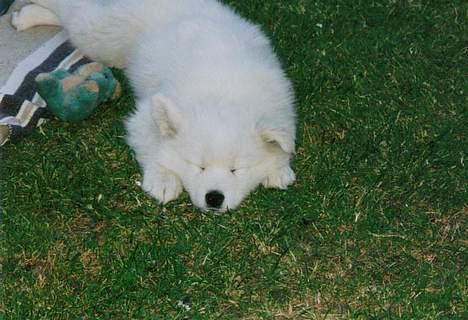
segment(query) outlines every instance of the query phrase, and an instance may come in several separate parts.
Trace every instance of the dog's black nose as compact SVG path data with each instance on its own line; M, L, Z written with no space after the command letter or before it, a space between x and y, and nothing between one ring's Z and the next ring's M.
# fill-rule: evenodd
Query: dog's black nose
M216 190L215 190L207 193L205 196L206 203L208 207L214 209L220 209L224 201L224 195L220 192Z

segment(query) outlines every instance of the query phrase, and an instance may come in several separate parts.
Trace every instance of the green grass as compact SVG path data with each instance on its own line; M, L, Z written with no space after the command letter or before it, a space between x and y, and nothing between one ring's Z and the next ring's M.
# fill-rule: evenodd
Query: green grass
M467 198L468 53L467 6L465 1L380 0L290 1L229 0L239 13L262 25L272 41L296 89L298 117L298 151L293 163L299 180L288 191L256 190L237 211L224 215L205 214L192 207L187 195L163 207L144 194L136 184L141 178L134 156L124 142L122 120L134 106L130 91L115 104L103 106L93 117L74 126L53 120L19 143L3 148L0 155L1 255L0 319L442 319L467 319Z

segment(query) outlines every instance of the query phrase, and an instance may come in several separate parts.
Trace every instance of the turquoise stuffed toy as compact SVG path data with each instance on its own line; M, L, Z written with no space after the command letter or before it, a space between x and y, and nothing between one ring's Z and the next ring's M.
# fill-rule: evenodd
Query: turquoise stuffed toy
M62 120L70 122L77 122L86 118L94 111L99 104L119 97L121 93L121 88L119 83L115 78L109 68L99 63L94 62L81 66L74 74L64 70L59 70L49 73L41 73L35 78L38 93L45 101L49 110L57 117Z

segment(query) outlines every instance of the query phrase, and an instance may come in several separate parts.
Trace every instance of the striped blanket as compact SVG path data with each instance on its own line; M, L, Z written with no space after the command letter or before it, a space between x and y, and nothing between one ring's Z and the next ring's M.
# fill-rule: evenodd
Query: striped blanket
M4 145L8 142L14 142L31 133L35 128L43 123L47 119L53 117L46 107L46 104L36 91L34 79L39 73L46 72L50 72L59 69L64 69L72 72L82 65L91 62L88 58L84 57L79 51L70 44L64 32L61 32L47 42L19 64L8 79L4 86L0 88L0 146Z

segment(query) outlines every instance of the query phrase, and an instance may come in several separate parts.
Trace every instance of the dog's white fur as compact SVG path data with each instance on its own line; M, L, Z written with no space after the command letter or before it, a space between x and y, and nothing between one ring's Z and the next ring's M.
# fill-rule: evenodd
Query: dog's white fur
M113 66L126 69L137 98L137 110L127 121L128 142L133 148L143 171L143 189L163 203L175 199L185 187L195 205L203 209L213 208L223 210L236 208L245 196L260 184L269 187L284 189L296 179L289 165L290 156L295 150L295 118L292 88L271 48L268 40L258 28L240 17L227 7L214 0L102 0L34 0L38 5L53 12L69 34L73 42L89 57ZM206 195L217 190L218 197L214 206ZM30 11L28 25L41 24L41 18L32 19ZM13 22L25 25L19 13ZM43 14L48 22L54 20Z

